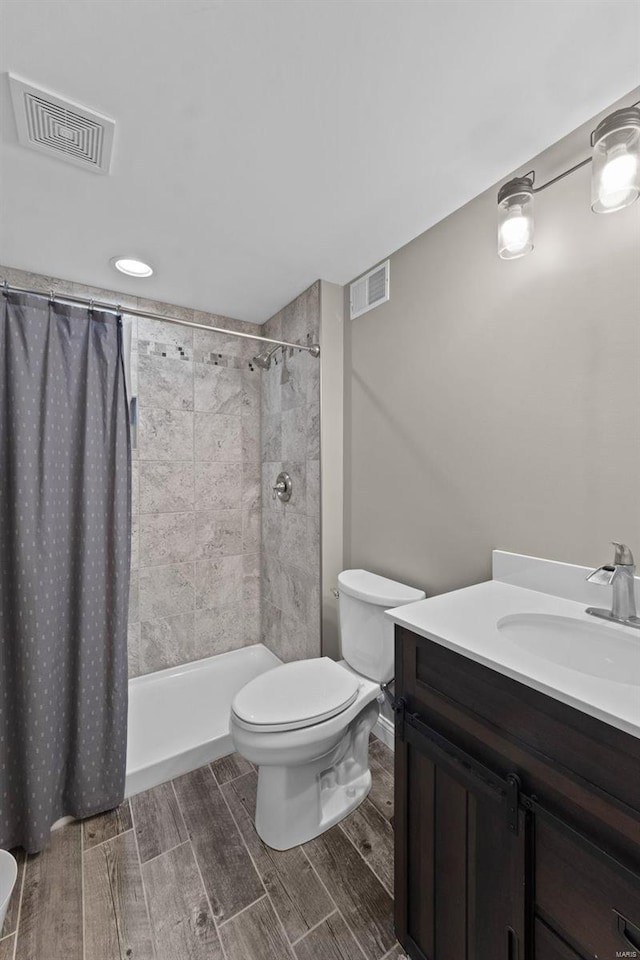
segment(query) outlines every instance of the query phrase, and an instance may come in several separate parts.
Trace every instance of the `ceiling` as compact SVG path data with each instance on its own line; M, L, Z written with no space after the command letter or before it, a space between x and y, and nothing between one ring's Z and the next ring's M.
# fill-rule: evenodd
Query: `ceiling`
M115 150L110 176L99 176L18 146L6 75L0 78L0 172L2 176L0 263L262 323L318 277L343 284L429 227L639 84L639 3L625 0L230 0L4 0L0 4L0 68L116 119ZM108 261L115 255L135 255L151 262L157 271L150 280L130 280L115 274Z

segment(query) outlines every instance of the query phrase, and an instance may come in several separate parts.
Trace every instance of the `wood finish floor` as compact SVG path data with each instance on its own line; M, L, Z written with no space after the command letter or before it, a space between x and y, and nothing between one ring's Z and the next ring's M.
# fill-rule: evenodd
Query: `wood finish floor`
M19 878L0 939L0 960L398 960L405 955L395 941L393 926L393 754L379 740L371 740L372 791L364 803L343 822L307 844L282 853L269 849L258 838L253 823L257 782L256 770L239 755L229 756L132 798L115 811L55 830L48 850L28 858L19 854Z

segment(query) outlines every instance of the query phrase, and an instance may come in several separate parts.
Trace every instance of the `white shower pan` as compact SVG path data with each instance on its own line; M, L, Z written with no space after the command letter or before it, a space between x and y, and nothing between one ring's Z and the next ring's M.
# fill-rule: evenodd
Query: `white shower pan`
M128 742L125 796L131 796L188 772L233 751L229 729L231 701L241 687L260 674L280 665L281 661L261 643L187 664L134 678L129 681Z

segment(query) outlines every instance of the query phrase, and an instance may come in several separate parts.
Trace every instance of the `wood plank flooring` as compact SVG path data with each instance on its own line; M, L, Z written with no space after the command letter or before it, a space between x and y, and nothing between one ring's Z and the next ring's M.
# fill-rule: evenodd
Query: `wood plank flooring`
M51 833L51 842L45 854L28 858L26 863L16 945L16 960L83 960L82 897L82 825L78 822L74 822Z
M46 852L26 858L19 855L19 879L0 938L0 960L401 960L404 956L393 934L393 755L381 741L371 740L372 791L368 799L344 821L311 842L288 851L273 851L261 842L253 824L258 776L249 762L234 754L132 798L115 811L57 829Z
M127 957L139 960L154 960L150 925L135 838L132 830L118 836L90 849L84 856L84 911L86 955L104 960L123 960Z

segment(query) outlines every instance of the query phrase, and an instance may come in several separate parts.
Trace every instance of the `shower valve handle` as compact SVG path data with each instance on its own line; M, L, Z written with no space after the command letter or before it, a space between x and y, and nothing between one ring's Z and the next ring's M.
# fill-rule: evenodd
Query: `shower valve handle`
M277 497L282 502L287 502L291 499L292 486L292 482L289 474L283 471L277 476L275 484L272 489L272 497L275 501Z

